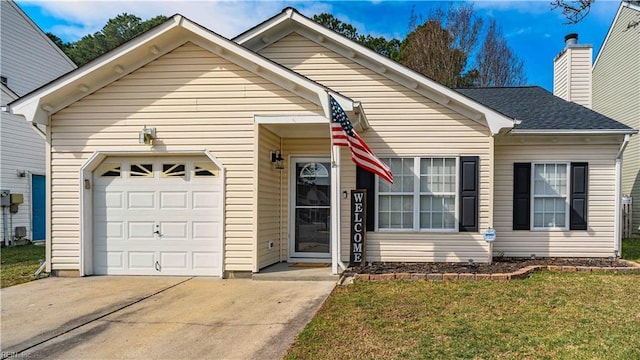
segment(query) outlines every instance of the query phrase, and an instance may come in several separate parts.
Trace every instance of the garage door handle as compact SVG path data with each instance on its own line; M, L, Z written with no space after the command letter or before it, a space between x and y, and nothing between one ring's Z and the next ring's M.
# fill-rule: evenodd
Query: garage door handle
M160 265L158 261L156 261L154 265L156 271L160 272Z

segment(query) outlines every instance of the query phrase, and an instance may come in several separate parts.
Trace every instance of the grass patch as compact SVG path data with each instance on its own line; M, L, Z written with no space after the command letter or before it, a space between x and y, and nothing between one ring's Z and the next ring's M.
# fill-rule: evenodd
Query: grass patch
M316 316L299 336L286 355L287 359L564 359L640 359L640 274L540 272L525 280L505 283L456 281L450 282L405 282L401 281L379 282L357 282L353 285L337 287Z
M640 262L640 238L634 238L636 239L628 238L623 240L622 247L622 256L624 259L636 262Z
M39 260L45 259L45 246L24 245L22 246L8 247L0 249L0 261L1 265L0 272L0 285L3 288L35 280L36 278L33 274L40 266ZM38 278L47 277L47 274L41 274Z

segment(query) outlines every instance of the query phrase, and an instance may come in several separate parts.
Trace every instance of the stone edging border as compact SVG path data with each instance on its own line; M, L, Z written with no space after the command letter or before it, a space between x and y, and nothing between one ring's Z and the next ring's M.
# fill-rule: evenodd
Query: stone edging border
M411 281L418 281L422 280L431 281L447 281L458 280L475 281L486 280L500 282L523 279L527 278L530 273L537 271L576 272L628 272L640 270L640 264L627 260L619 259L618 261L622 262L628 265L627 267L601 267L579 266L538 265L528 266L511 273L478 274L474 273L398 273L376 274L363 274L357 273L353 275L353 280L385 281L399 279Z

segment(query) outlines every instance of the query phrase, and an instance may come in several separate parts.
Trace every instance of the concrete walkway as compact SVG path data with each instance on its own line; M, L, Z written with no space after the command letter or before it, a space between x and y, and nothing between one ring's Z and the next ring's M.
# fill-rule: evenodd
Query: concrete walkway
M157 277L127 277L98 276L83 278L49 278L1 290L2 310L1 341L3 358L16 354L31 359L212 359L279 359L298 334L313 316L335 285L335 281L276 281L222 280L213 278Z

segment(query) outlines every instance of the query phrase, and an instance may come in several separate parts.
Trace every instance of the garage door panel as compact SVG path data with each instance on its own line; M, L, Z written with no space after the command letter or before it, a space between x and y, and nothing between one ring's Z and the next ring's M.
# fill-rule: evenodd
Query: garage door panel
M221 234L223 214L221 205L223 180L217 176L194 176L194 162L199 161L201 165L206 159L187 158L170 162L164 158L108 158L109 165L94 174L93 196L94 200L94 272L98 274L145 275L221 275L221 261L222 241Z
M160 191L160 209L173 209L184 210L188 209L188 192L184 191L179 192L173 191Z
M100 222L97 221L93 223L95 227L96 237L103 239L109 238L116 240L124 240L124 224L122 221L118 221Z
M188 252L185 251L181 252L164 252L160 252L161 263L162 265L162 270L188 270Z
M128 251L128 268L135 270L155 270L155 252L151 251Z
M156 194L152 191L128 191L128 209L134 210L147 209L155 209L155 200Z
M155 230L155 225L156 225L154 221L129 221L128 224L128 238L134 240L154 240L156 236L154 232Z
M192 239L199 241L207 241L213 239L220 240L218 239L219 235L220 223L211 221L210 222L204 221L192 221ZM220 243L217 240L216 243Z
M207 270L216 269L220 267L219 260L219 252L193 252L192 254L193 268L200 270Z
M192 193L193 209L215 209L220 207L219 204L220 194L219 192L201 191L193 191Z
M162 235L162 239L165 240L171 239L174 240L188 240L188 224L187 220L182 222L160 222L160 232Z

